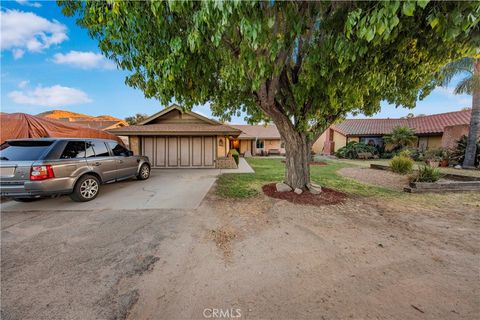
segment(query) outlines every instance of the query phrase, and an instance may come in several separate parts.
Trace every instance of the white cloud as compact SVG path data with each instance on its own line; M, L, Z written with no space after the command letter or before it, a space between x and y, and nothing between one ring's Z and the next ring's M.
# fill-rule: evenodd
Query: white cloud
M71 51L65 54L59 53L54 55L53 61L58 64L62 64L69 65L83 69L115 69L115 64L111 61L105 58L102 54L89 51L87 52Z
M37 2L31 2L27 0L16 0L17 3L24 6L28 6L38 8L42 7L41 3Z
M92 101L85 92L78 89L56 85L49 87L45 87L39 86L32 90L12 91L8 95L12 101L18 104L52 107L58 107L79 104L87 103Z
M24 80L20 82L19 81L18 87L23 89L24 87L25 89L28 84L29 82L28 80Z
M26 12L15 10L0 11L1 29L0 50L12 50L15 59L20 58L25 51L34 52L40 52L44 49L48 48L53 45L59 44L67 39L67 27L56 20L48 20L31 12Z

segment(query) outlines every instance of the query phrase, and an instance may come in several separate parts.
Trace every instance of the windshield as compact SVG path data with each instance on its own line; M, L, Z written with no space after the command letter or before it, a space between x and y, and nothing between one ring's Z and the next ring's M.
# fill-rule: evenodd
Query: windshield
M49 148L53 141L12 141L3 143L1 146L0 149L0 160L11 161L21 161L38 160L45 152Z

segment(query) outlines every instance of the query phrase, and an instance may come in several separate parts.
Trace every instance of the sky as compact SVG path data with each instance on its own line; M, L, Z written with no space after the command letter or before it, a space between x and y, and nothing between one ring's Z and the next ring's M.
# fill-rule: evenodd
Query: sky
M37 1L20 0L16 1L1 1L1 112L20 112L35 114L54 109L59 109L82 113L94 116L101 115L109 115L122 118L138 113L150 115L164 108L157 100L145 98L141 91L127 86L124 81L128 73L117 69L113 63L102 56L95 40L91 39L86 31L75 24L75 19L63 16L55 1ZM467 95L454 95L452 88L437 88L427 98L417 103L417 107L411 110L382 103L382 110L373 118L393 118L405 116L409 113L417 114L433 114L454 111L471 106L471 97ZM211 113L208 105L194 106L194 111L211 118ZM232 119L231 123L244 123L243 116ZM366 118L361 113L354 118ZM451 87L460 79L454 79Z

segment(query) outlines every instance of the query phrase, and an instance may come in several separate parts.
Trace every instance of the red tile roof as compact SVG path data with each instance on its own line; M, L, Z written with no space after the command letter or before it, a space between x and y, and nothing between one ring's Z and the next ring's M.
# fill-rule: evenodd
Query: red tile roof
M348 119L338 124L332 125L331 128L345 135L355 136L358 135L380 135L389 134L395 126L406 126L415 129L416 134L439 134L443 133L445 127L454 125L469 124L470 120L471 110L463 110L454 112L400 119Z

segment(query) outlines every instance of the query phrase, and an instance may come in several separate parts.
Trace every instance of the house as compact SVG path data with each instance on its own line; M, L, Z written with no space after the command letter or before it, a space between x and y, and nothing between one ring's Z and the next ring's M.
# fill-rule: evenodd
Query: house
M235 149L242 155L248 151L253 155L267 155L278 154L284 155L285 153L284 143L282 142L280 134L275 125L270 124L266 125L232 125L231 126L243 132L235 139L230 139L230 148Z
M340 123L330 126L319 138L313 145L313 151L316 153L330 154L337 151L351 141L363 142L383 146L383 137L391 132L394 127L401 126L407 126L415 130L417 141L415 147L423 150L443 147L448 148L455 146L455 141L468 132L471 113L470 109L459 111L439 114L395 119L348 119Z
M137 125L127 126L110 130L114 134L128 137L130 149L135 153L148 156L153 167L158 168L211 168L222 167L223 159L227 159L230 148L230 141L238 138L242 132L236 128L205 117L199 114L184 110L177 105L173 105L153 115Z

